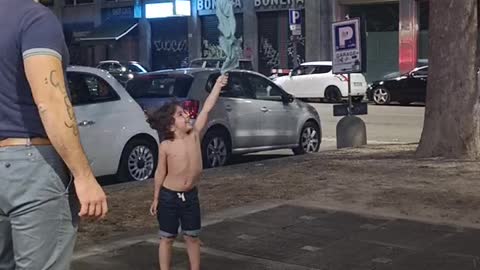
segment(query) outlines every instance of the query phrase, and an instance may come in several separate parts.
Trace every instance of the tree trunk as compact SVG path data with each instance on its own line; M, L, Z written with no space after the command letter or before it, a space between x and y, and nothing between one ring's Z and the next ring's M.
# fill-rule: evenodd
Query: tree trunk
M480 96L477 81L477 69L478 13L478 0L430 0L429 49L429 73L426 106L424 126L419 146L416 154L421 157L438 157L476 159L480 158Z

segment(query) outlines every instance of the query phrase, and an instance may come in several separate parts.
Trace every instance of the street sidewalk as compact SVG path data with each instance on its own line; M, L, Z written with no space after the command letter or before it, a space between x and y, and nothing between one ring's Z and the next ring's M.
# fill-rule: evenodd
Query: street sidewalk
M225 211L209 217L202 235L202 269L240 269L283 269L287 270L326 269L336 270L345 269L393 269L418 270L423 269L450 270L477 269L480 252L479 246L480 230L420 222L394 218L389 218L316 208L306 207L300 200L286 203L273 202L260 205L253 205ZM156 235L146 235L140 237L118 241L106 246L93 248L76 253L72 270L92 270L97 269L110 270L158 269ZM188 261L184 244L179 240L175 245L173 269L188 269Z
M202 206L206 218L203 236L203 269L230 269L472 269L477 268L480 213L477 209L480 204L480 163L475 161L432 159L419 159L415 157L415 145L377 145L368 147L254 162L205 171L200 187ZM109 217L100 223L84 223L79 234L79 245L75 255L74 270L95 269L157 269L157 240L155 219L148 215L152 189L150 181L116 186L107 189L111 211ZM178 241L176 249L175 269L188 269L183 244Z

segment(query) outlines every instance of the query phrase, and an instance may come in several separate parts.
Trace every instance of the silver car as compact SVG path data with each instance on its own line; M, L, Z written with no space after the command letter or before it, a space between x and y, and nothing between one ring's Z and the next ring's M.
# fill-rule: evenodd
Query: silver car
M79 128L80 138L88 159L96 176L103 176L116 174L119 180L141 181L153 177L157 162L158 136L145 121L145 115L141 108L125 90L123 86L111 75L106 71L99 69L87 67L72 66L67 69L67 81Z
M240 70L229 72L229 83L222 93L217 105L211 113L207 126L202 133L202 150L204 167L216 167L225 165L232 154L243 154L261 151L287 148L292 149L295 154L318 152L322 138L320 118L316 110L311 106L294 98L266 77L258 73ZM145 111L151 111L174 99L183 103L184 108L195 118L202 106L220 73L217 69L200 69L167 70L141 74L127 84L127 90Z

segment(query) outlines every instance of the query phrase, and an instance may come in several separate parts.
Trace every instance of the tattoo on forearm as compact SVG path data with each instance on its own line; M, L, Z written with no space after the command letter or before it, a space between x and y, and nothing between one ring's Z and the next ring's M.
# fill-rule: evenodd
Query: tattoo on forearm
M68 128L73 130L74 137L79 135L78 127L75 122L75 116L74 111L66 90L64 86L61 84L56 75L57 71L58 70L51 70L50 73L49 81L52 86L60 91L64 96L64 103L66 107L67 113L68 116L70 121L68 122L64 122L65 126ZM47 79L44 80L47 82Z
M50 73L50 82L55 88L59 88L60 84L61 83L57 80L55 83L54 78L55 77L57 76L53 76L58 72L56 70L52 70Z
M73 134L76 136L78 136L79 132L78 130L78 126L73 122L70 124L69 124L66 122L64 122L65 126L68 128L73 130Z

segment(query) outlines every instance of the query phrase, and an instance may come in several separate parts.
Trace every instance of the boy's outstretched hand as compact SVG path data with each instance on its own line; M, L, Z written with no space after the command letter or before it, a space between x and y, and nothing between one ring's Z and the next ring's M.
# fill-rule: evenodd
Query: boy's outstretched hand
M195 132L201 132L207 123L208 119L208 115L215 105L218 99L222 89L228 84L228 80L229 76L227 75L220 75L217 79L215 84L209 95L205 101L203 107L198 116L195 122L194 127Z
M218 77L215 85L214 88L219 86L220 90L226 86L227 86L228 82L228 74L224 74L226 75L222 75Z

